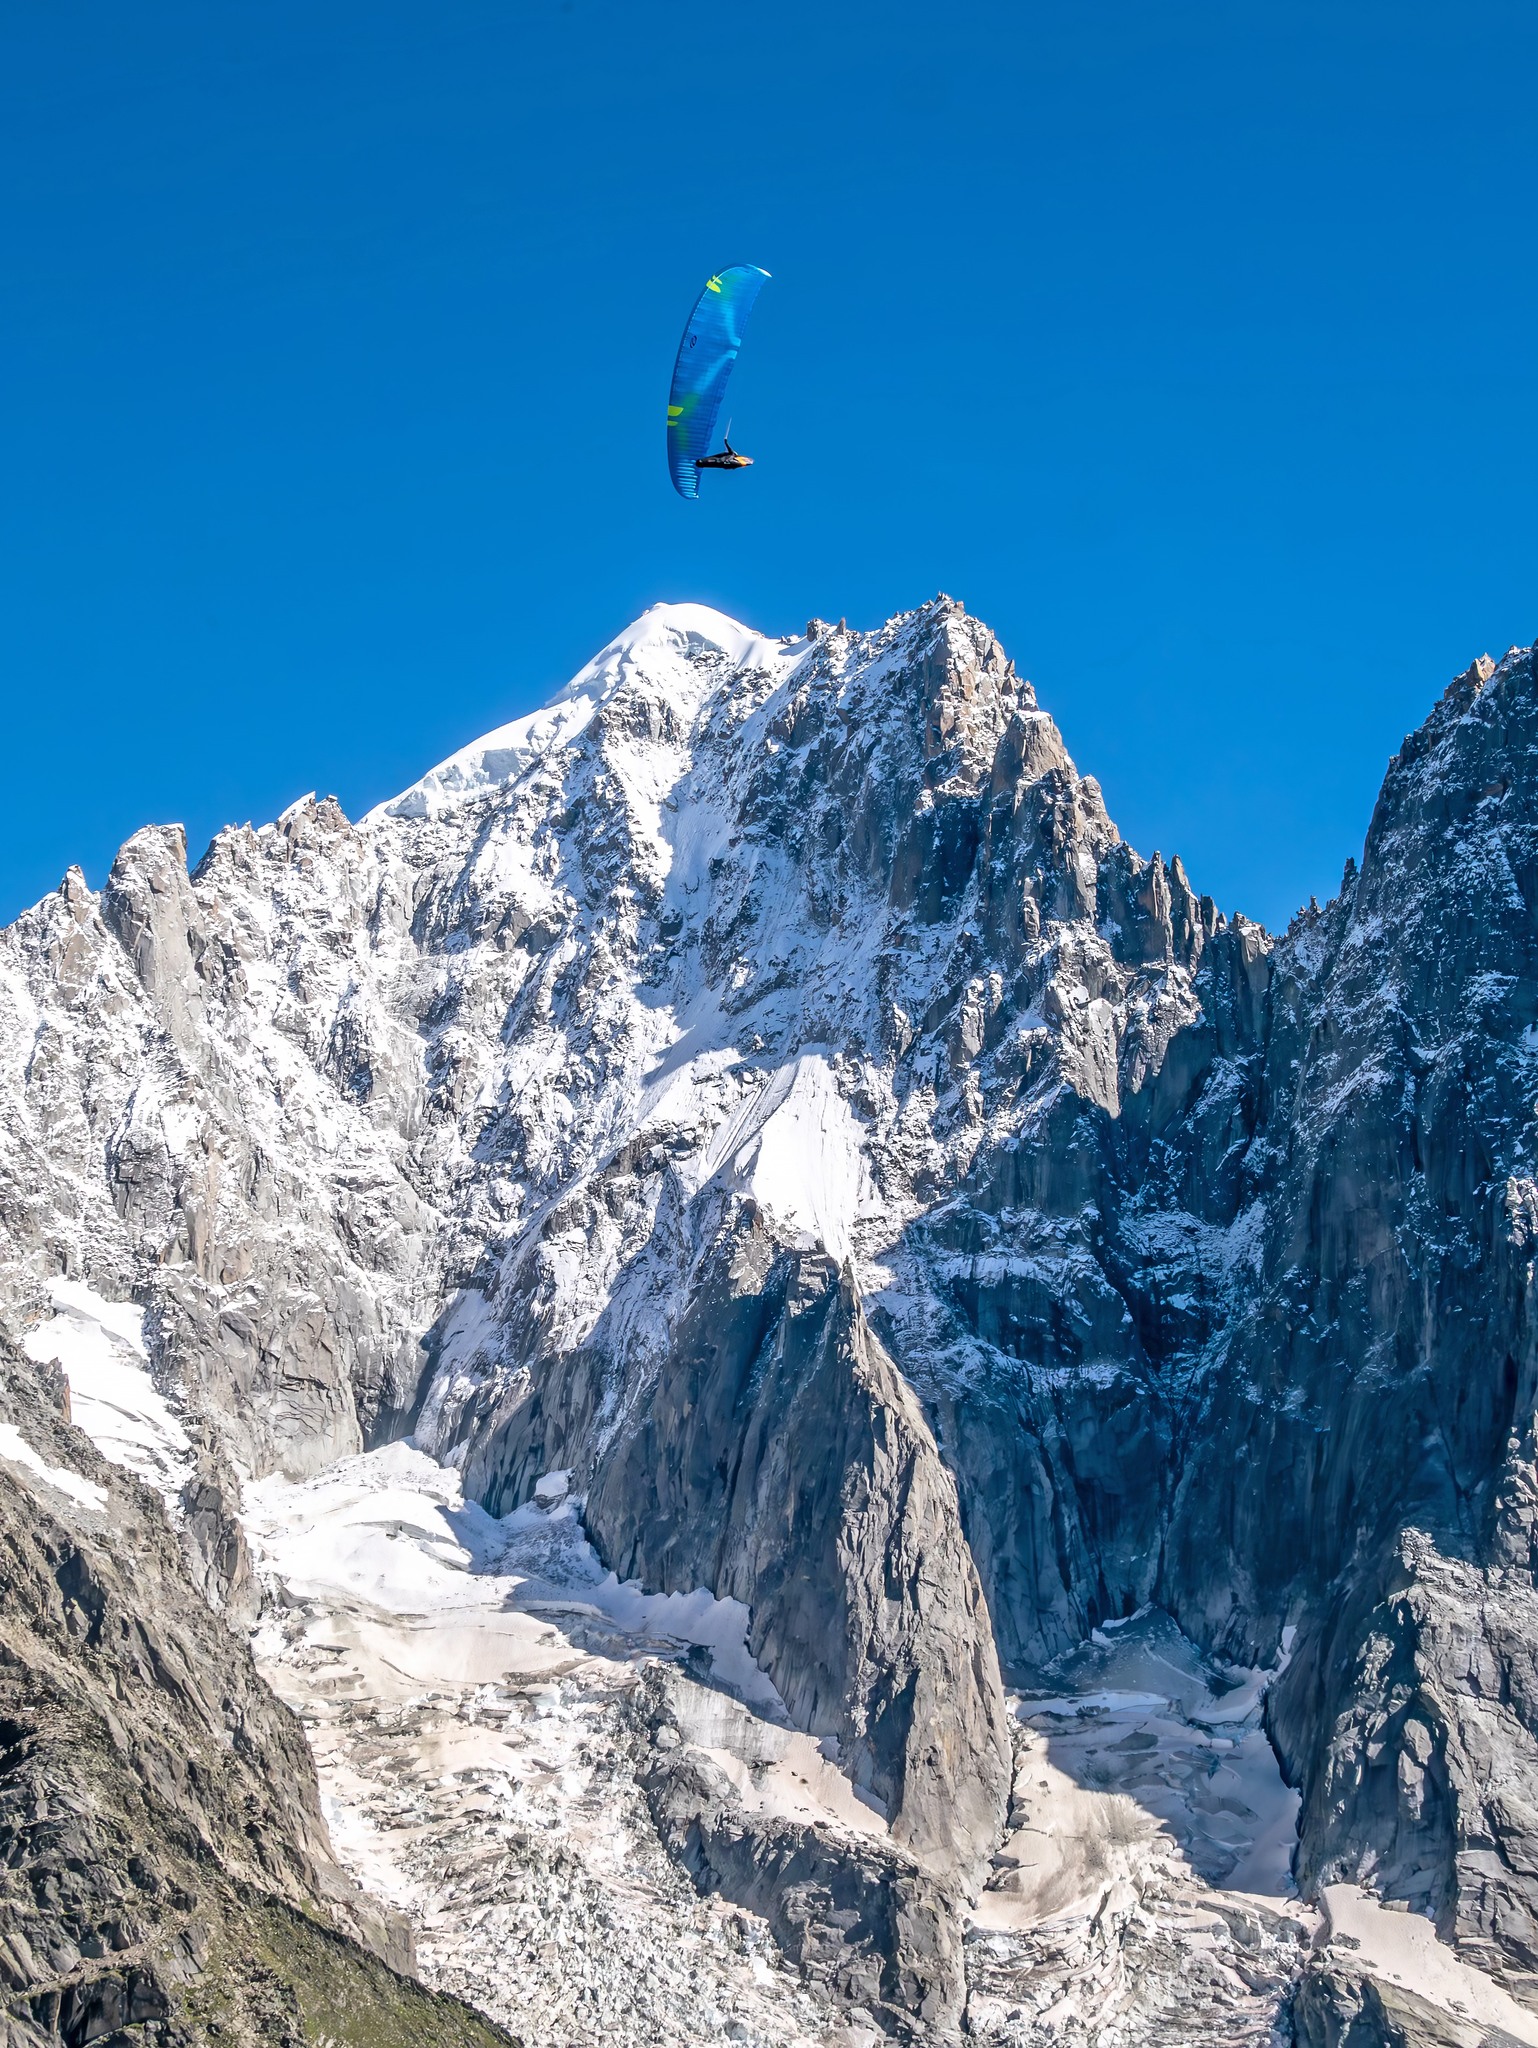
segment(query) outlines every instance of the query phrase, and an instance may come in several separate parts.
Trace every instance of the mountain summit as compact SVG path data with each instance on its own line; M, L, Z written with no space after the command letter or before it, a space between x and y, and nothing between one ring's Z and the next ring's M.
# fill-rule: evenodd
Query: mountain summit
M563 1806L574 1864L549 1894L585 1928L586 1990L531 1937L442 1932L449 1850L385 1884L372 1858L386 1803L349 1822L358 1787L408 1722L415 1769L443 1735L444 1700L473 1727L519 1656L583 1716L594 1806L657 1855L649 1880L685 1916L730 1900L801 1975L794 2022L751 1972L740 1981L784 2040L851 2028L1035 2040L1034 1985L1066 2000L1051 2038L1096 2041L1111 1986L1132 2040L1334 2042L1385 2001L1453 2008L1538 2041L1538 706L1530 650L1478 662L1390 764L1359 869L1279 939L1197 894L1180 861L1129 849L998 641L946 597L867 632L765 638L700 605L657 606L589 662L543 709L503 727L356 822L307 797L271 826L222 832L191 874L175 827L131 839L98 895L72 872L0 938L0 1310L7 1479L45 1516L48 1558L11 1558L11 1587L33 1588L38 1619L0 1673L7 1787L46 1764L48 1695L98 1736L101 1773L167 1840L201 1826L224 1890L200 1922L248 1967L254 1913L333 1922L361 2001L407 1966L406 1933L349 1883L373 1884L429 1947L430 1974L526 2038L554 2042L601 2014L616 2039L691 2040L707 1994L629 2006L600 1953L623 1948L619 1880ZM159 1778L136 1717L163 1677L120 1684L90 1665L107 1556L157 1558L142 1627L218 1644L181 1684L251 1701L241 1763L276 1801L263 1868L241 1860L202 1794ZM93 1848L97 1891L17 1903L26 1948L8 1977L19 2026L55 2024L61 1985L145 1977L145 2000L197 2033L197 1988L210 1968L160 1893L133 1876L125 1834ZM184 1460L157 1493L111 1475L45 1363L93 1343L154 1384ZM243 1640L304 1710L346 1876ZM1207 1912L1233 1954L1264 1953L1193 1990L1179 1913ZM476 1913L530 1898L536 1850L500 1849ZM1304 1966L1314 1909L1359 1913L1355 1966L1341 1945ZM321 1570L293 1541L299 1527L351 1531ZM1084 1952L1065 1963L1048 1930L1083 1908ZM347 1720L315 1674L359 1664ZM444 2038L476 2039L474 2014L433 2008ZM462 1615L406 1657L435 1601Z

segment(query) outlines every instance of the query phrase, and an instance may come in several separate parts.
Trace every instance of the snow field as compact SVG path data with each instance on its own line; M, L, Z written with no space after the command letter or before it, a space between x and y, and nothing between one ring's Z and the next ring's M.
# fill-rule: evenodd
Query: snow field
M143 1312L133 1304L107 1301L84 1283L56 1277L48 1283L54 1311L50 1320L33 1326L23 1336L23 1348L34 1361L58 1361L69 1382L71 1419L108 1459L137 1473L156 1488L174 1510L179 1507L181 1489L191 1470L191 1446L181 1422L150 1376L143 1332ZM77 1486L99 1497L102 1490L81 1479ZM101 1506L101 1496L93 1501L76 1491L85 1504Z
M499 1521L463 1498L460 1475L405 1442L342 1461L314 1479L293 1483L276 1476L248 1488L245 1525L264 1567L289 1590L380 1645L380 1661L412 1683L482 1683L544 1661L536 1645L553 1633L547 1616L587 1617L638 1643L676 1652L692 1647L707 1651L715 1677L754 1705L783 1719L784 1705L745 1647L748 1612L739 1602L718 1600L702 1589L686 1594L652 1595L604 1570L582 1531L578 1503L563 1494L548 1511L531 1503Z
M578 740L598 710L635 676L657 690L687 725L697 716L709 688L710 670L694 656L714 650L730 667L788 671L806 650L806 642L770 640L707 606L686 603L654 605L588 663L540 709L478 739L439 764L410 788L367 815L366 823L384 816L419 818L438 816L470 796L513 781L544 759Z
M71 1470L49 1464L37 1453L13 1425L0 1422L0 1457L23 1467L81 1505L98 1512L105 1506L105 1489Z
M1388 1909L1352 1884L1324 1887L1323 1903L1329 1937L1347 1950L1343 1960L1410 1991L1458 2017L1522 2043L1538 2044L1538 2015L1519 2004L1487 1976L1462 1962L1425 1919L1412 1913Z

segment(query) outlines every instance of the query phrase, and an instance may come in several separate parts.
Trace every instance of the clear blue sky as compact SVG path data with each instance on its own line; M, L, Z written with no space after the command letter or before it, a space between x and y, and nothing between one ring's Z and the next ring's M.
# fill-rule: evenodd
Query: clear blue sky
M9 766L0 818L0 918L52 887L72 859L99 885L116 844L143 821L182 819L196 853L224 820L263 820L313 786L357 813L469 738L540 700L622 624L658 598L701 598L775 632L820 613L865 626L946 588L998 629L1135 846L1183 854L1197 886L1276 924L1358 851L1386 758L1468 659L1538 635L1538 11L1531 0L1054 0L786 0L657 6L650 0L63 0L11 0L1 25L0 646ZM735 381L735 439L759 464L683 504L667 485L661 426L672 353L691 296L710 269L746 259L771 270Z

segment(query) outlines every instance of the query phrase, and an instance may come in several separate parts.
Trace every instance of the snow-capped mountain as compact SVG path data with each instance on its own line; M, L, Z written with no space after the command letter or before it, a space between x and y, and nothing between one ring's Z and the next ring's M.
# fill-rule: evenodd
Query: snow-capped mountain
M498 2019L497 1971L545 1968L508 1933L496 1969L432 1930L450 1895L494 1912L531 1869L500 1835L504 1893L381 1852L380 1724L333 1721L317 1669L350 1670L357 1701L387 1696L406 1627L428 1699L467 1698L536 1612L591 1659L583 1697L628 1834L743 1911L806 1983L805 2039L848 2025L1033 2040L1050 1982L1053 2037L1153 2040L1263 2038L1285 2006L1301 2039L1329 2041L1395 1974L1300 1964L1311 1903L1380 1894L1434 1920L1458 1996L1520 2039L1538 1955L1538 1679L1534 1679L1532 1254L1538 801L1531 655L1469 670L1391 766L1358 873L1279 941L1196 895L1179 861L1134 854L989 631L944 597L867 635L813 622L804 638L767 640L700 606L656 606L543 708L462 750L357 824L311 797L266 828L222 832L190 875L176 827L136 834L97 895L77 872L0 937L0 1313L25 1355L70 1366L65 1321L129 1312L164 1414L122 1394L138 1423L96 1443L160 1487L201 1597L257 1634L264 1670L309 1719L342 1860L412 1921L438 1976ZM1267 1890L1264 1985L1217 1983L1205 2032L1159 2033L1159 2001L1192 1967L1153 1905L1172 1886L1244 1946L1212 1901ZM74 1468L31 1435L19 1354L7 1467L89 1537L100 1509L40 1474ZM367 1938L372 1922L307 1834L292 1883ZM792 2023L741 1960L697 2006L768 1999L752 2024L791 2039ZM1082 1758L1052 1718L1068 1692L1121 1728ZM1089 1898L1083 1966L1053 1962L1037 1929ZM1295 1826L1258 1726L1261 1713L1302 1812L1293 1883L1265 1843ZM636 2039L689 2038L689 1991L635 2016ZM630 1922L589 1865L591 1953ZM55 1950L56 1979L104 1946L88 1913ZM1181 1681L1142 1709L1131 1646ZM411 1570L363 1540L386 1499ZM462 1613L428 1655L412 1602ZM1173 1849L1115 1851L1143 1812ZM683 1888L677 1941L714 1940ZM594 1979L530 2038L573 2027ZM475 1598L433 1577L453 1551ZM1115 1646L1122 1685L1085 1676ZM426 1743L417 1694L392 1706Z

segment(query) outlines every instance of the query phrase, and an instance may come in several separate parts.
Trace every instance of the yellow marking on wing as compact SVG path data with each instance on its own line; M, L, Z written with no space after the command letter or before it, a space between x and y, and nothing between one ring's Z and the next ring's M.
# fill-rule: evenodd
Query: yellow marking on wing
M720 294L722 288L719 276L715 276L707 280L706 289Z
M680 404L668 404L668 418L670 423L680 419L685 408Z

